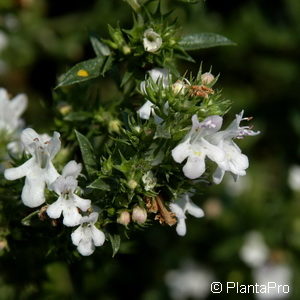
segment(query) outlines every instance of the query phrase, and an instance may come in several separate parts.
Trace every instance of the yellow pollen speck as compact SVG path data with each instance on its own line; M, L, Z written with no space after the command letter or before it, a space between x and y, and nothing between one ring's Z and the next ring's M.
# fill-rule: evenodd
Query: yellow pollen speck
M82 69L81 69L77 72L77 76L81 77L85 77L89 76L89 74L86 70Z
M201 152L199 151L194 151L194 155L201 156Z

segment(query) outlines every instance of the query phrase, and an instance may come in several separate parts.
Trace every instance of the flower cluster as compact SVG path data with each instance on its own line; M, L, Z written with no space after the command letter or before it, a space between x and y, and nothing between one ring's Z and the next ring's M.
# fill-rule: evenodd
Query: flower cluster
M213 175L213 179L214 183L218 184L221 182L226 171L231 173L235 179L239 176L244 176L249 165L248 159L246 155L242 154L241 150L233 140L235 138L240 139L246 136L251 136L259 134L259 132L255 132L248 126L244 126L240 127L240 122L244 120L249 120L249 118L243 118L243 110L228 127L227 129L220 131L223 120L221 116L212 116L205 118L201 123L195 114L192 118L192 127L190 131L185 137L183 141L172 150L172 154L173 158L176 162L181 163L187 158L187 160L183 168L183 172L185 176L191 179L199 178L205 171L205 161L206 157L215 162L218 166Z
M71 227L81 225L72 233L72 241L82 255L89 255L93 253L95 246L100 246L104 243L105 239L104 233L94 225L98 218L98 213L90 213L92 210L90 200L82 198L75 194L78 184L77 178L83 167L72 160L63 168L61 176L57 171L53 165L52 161L61 148L60 133L54 132L53 137L49 139L44 135L40 135L30 128L26 128L21 134L21 141L25 149L32 157L23 164L15 168L6 169L4 175L7 180L16 180L25 177L25 183L22 191L21 198L25 206L33 208L38 207L46 201L45 196L45 188L56 193L59 197L56 201L48 206L46 211L49 217L53 219L58 219L63 214L63 225Z

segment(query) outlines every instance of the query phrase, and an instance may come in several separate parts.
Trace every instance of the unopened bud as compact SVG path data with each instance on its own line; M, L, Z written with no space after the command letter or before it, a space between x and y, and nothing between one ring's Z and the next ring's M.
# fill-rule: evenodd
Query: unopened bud
M127 55L131 53L131 49L128 45L124 45L126 46L123 46L122 51L124 54L125 55Z
M179 80L177 80L172 86L173 93L177 95L178 94L184 94L186 90L186 85L183 81Z
M122 225L126 226L130 223L131 219L130 214L128 211L124 210L122 211L121 211L118 218L117 219L117 223L121 224Z
M72 110L72 106L70 105L64 104L60 106L59 107L58 109L60 113L64 116L71 112Z
M213 75L209 72L205 72L207 73L203 73L201 76L201 80L202 84L207 85L208 85L215 79L214 75Z
M133 190L137 187L138 183L133 179L130 179L127 183L129 188Z
M119 133L120 131L121 122L118 120L114 120L110 121L108 125L108 129L110 133L113 132Z
M147 213L146 209L143 208L139 206L135 206L133 209L132 214L132 220L137 223L140 224L144 224L147 219Z

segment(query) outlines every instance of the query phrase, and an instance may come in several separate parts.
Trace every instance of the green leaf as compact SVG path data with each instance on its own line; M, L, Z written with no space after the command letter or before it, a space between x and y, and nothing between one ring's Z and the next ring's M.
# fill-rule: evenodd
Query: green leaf
M83 135L82 134L75 130L76 135L80 148L82 155L83 161L88 174L90 175L95 171L96 165L96 159L94 153L93 148L91 144L87 138Z
M56 88L64 86L66 86L85 81L98 77L100 75L101 69L105 62L106 62L106 58L102 56L98 57L85 61L79 63L74 66L68 71L59 79L59 83Z
M94 51L96 55L101 57L102 56L110 56L111 54L111 52L108 46L100 41L97 37L93 36L91 36L90 39L90 41L92 45Z
M81 111L77 111L79 112L72 112L68 114L64 117L64 120L69 121L84 121L92 117L93 115L89 112Z
M193 34L185 36L179 41L179 45L183 47L184 50L196 50L206 48L221 46L230 46L235 45L237 44L223 36L217 34L211 33L201 33L197 34Z
M24 226L29 226L31 225L31 221L32 217L37 216L40 210L39 209L31 213L27 216L22 219L21 222Z
M101 178L98 178L89 185L88 188L97 189L105 191L110 191L110 186L104 182Z
M121 241L120 235L116 234L109 234L109 236L113 252L112 257L114 257L117 253L118 252L120 247Z

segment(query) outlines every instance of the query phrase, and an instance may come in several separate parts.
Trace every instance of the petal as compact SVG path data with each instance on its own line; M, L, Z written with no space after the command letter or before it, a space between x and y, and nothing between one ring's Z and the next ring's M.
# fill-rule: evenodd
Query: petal
M203 138L201 138L201 148L202 146L204 150L205 148L205 154L206 154L208 158L217 163L221 162L224 160L225 156L225 154L222 148L218 146L216 146L210 143Z
M190 154L191 149L190 151L191 146L189 140L189 139L179 144L173 149L171 153L174 160L178 163L182 163Z
M66 226L71 227L79 225L82 217L80 213L78 211L77 207L74 205L68 203L66 202L71 200L65 200L64 202L63 211L63 215L64 219L63 220L63 224Z
M189 214L197 218L203 217L204 215L204 211L190 200L189 201L187 204L187 210Z
M105 241L105 235L102 231L97 228L95 227L97 226L92 225L91 228L92 238L95 246L102 246Z
M184 211L180 205L177 204L179 203L172 202L174 203L170 203L169 208L170 206L171 211L175 214L178 219L180 219L185 218L185 214Z
M35 163L34 158L32 158L30 159L20 166L19 167L6 169L4 173L4 177L8 180L15 180L23 177L27 175L28 171L29 173L33 165L35 165Z
M82 227L83 226L79 226L71 235L71 238L74 245L78 246L84 235L84 233Z
M71 160L73 161L68 162L63 169L62 174L62 176L66 177L71 176L77 178L80 173L82 169L82 164L78 163L78 165L75 160Z
M149 71L148 72L150 76L154 83L159 83L159 81L163 81L162 82L163 87L167 87L169 83L169 78L170 74L168 69L162 68L154 68Z
M63 202L61 197L60 196L57 200L48 207L46 213L47 211L48 216L53 219L56 219L60 217L63 210Z
M82 239L79 244L77 248L77 249L80 254L84 256L88 256L92 254L94 252L95 248L95 247L93 243L91 238L89 239Z
M86 211L91 207L91 200L88 199L84 199L80 197L75 194L73 194L73 200L75 205L83 211L85 212Z
M152 111L154 109L152 108L154 105L151 101L147 100L144 104L137 112L140 118L143 119L149 119Z
M41 140L40 136L36 133L36 131L31 128L27 128L23 130L21 134L21 141L23 144L26 150L27 150L32 154L34 154L35 147L33 150L32 145L33 144L35 140Z
M19 118L21 115L25 110L26 109L28 100L26 95L24 94L20 94L13 98L10 103L10 107L12 110L14 114L15 118Z
M219 167L218 166L213 175L213 182L216 184L220 184L224 176L225 172L225 170Z
M52 183L54 183L57 178L59 178L60 175L59 174L53 165L51 161L50 160L45 170L45 180L48 186L48 188L50 187Z
M49 153L50 157L52 160L59 151L61 147L60 134L58 132L54 132L53 136L49 142L47 149Z
M184 167L183 168L183 172L185 176L191 179L194 179L200 177L205 171L205 156L202 154L198 155L190 155Z
M99 213L95 212L91 213L88 218L88 219L91 224L95 224L97 222L99 215Z
M176 227L176 231L179 236L185 236L186 234L186 226L185 219L178 219L177 225Z
M25 205L29 207L37 207L44 203L45 201L44 192L45 186L44 171L40 168L37 166L33 168L32 168L26 177L25 184L23 188L21 197L24 204Z

